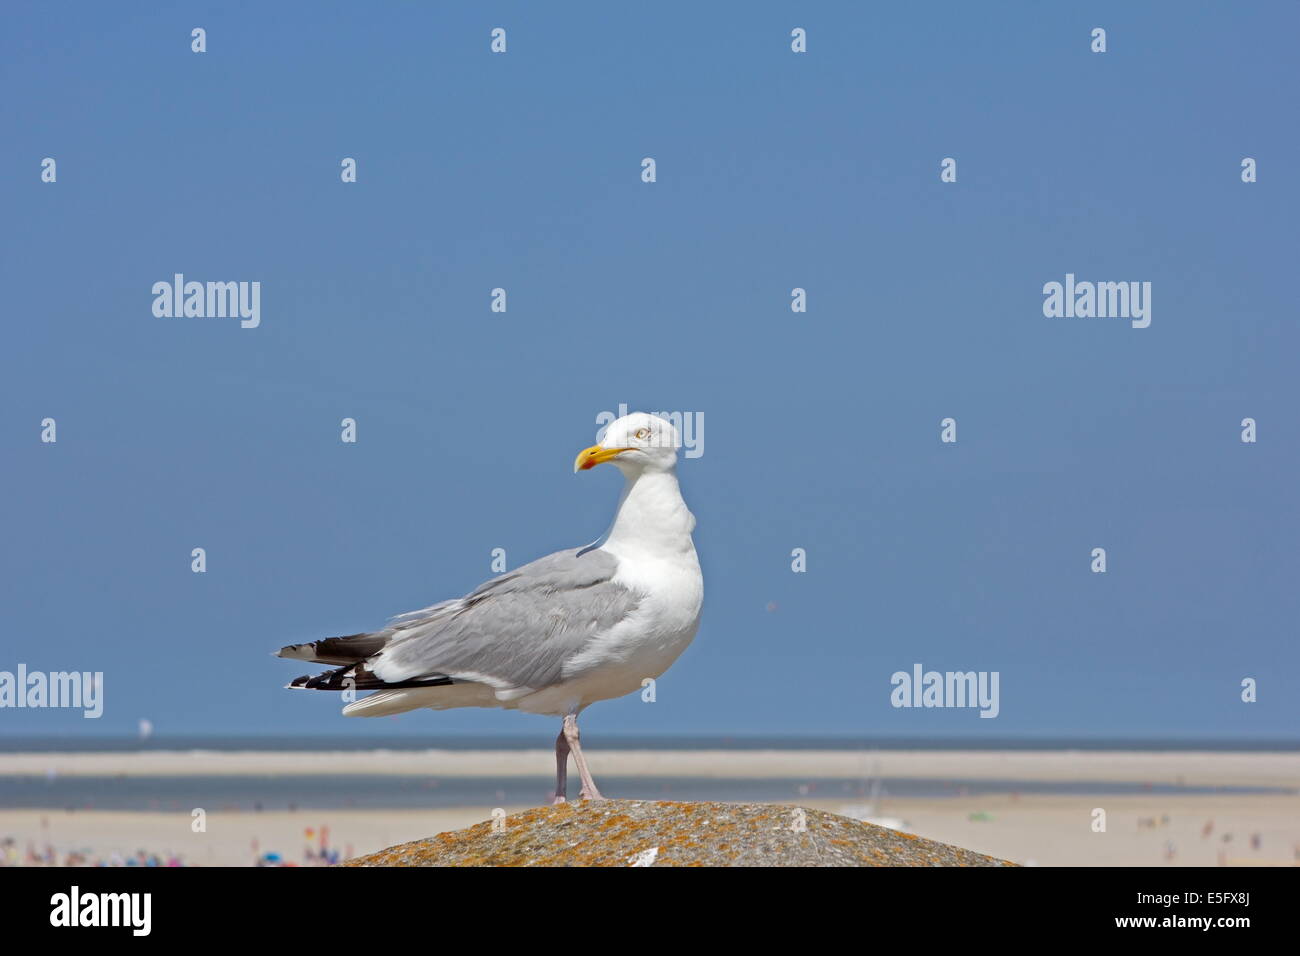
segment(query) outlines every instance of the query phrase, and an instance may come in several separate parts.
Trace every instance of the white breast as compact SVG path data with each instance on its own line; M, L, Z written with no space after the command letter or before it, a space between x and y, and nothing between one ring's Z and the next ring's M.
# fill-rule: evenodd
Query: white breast
M680 495L675 475L670 472L639 478L625 489L616 518L600 547L618 559L618 569L612 581L637 595L636 609L623 621L595 639L563 666L563 682L517 701L518 709L547 714L566 713L577 707L639 691L647 680L659 678L688 646L698 630L703 596L703 579L691 535L695 522Z
M563 666L563 682L514 702L516 707L529 712L561 715L594 702L640 691L647 679L658 679L693 640L699 625L704 582L692 548L689 562L621 562L615 581L639 594L639 603L630 617L599 637Z

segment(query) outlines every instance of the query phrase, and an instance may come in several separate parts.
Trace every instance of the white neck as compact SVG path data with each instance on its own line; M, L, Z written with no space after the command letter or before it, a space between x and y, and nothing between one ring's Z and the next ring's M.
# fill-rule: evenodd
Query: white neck
M695 526L695 520L682 498L675 473L671 471L648 471L627 478L613 523L599 543L602 549L624 558L650 558L671 559L694 551L691 533Z

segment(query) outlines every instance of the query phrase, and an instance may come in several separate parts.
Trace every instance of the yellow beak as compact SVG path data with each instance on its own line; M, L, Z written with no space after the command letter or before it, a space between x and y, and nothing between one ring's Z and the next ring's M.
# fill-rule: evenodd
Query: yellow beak
M575 473L581 470L588 470L599 464L611 461L623 452L631 450L630 448L607 448L597 445L585 449L579 453L575 460L574 467Z

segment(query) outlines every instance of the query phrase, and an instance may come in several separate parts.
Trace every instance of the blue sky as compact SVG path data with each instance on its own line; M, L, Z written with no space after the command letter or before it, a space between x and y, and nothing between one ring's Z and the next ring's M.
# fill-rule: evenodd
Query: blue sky
M647 704L634 697L591 708L588 733L805 733L866 735L1293 736L1300 723L1295 626L1299 606L1296 270L1295 4L683 4L388 4L6 4L0 36L0 267L8 305L0 380L5 602L0 669L104 671L107 709L97 722L67 711L0 711L0 735L131 733L144 717L162 733L554 733L551 721L507 712L463 711L364 721L340 718L337 697L280 690L303 666L268 657L280 644L374 628L392 614L462 593L490 576L490 550L505 547L511 565L594 539L607 525L621 480L613 469L574 476L570 466L606 409L682 410L704 415L704 454L679 468L707 581L702 631ZM925 668L1000 672L1001 715L890 707L891 673ZM1152 282L1152 324L1044 317L1042 285L1065 277ZM151 286L179 272L194 280L260 280L262 323L153 316ZM508 53L489 53L489 30L507 29ZM489 312L491 288L507 288L509 312ZM1239 701L1241 678L1259 680L1258 703ZM339 442L341 418L358 420L358 443ZM58 444L39 442L42 418L58 420ZM958 443L940 443L939 421L957 419ZM1092 548L1107 548L1108 573L1090 573ZM808 30L808 53L790 52L791 28ZM958 182L939 182L942 158L957 158ZM791 313L791 288L807 288L808 312ZM1240 181L1242 157L1258 160L1259 182ZM1258 443L1239 441L1244 416L1258 420ZM357 159L358 182L340 182L341 158ZM208 572L190 572L191 548L207 549ZM808 572L791 573L793 547L808 549ZM193 27L207 29L207 53L190 52ZM1089 52L1095 26L1107 29L1107 53ZM658 182L640 182L644 156L656 158ZM45 156L57 159L57 183L39 181Z

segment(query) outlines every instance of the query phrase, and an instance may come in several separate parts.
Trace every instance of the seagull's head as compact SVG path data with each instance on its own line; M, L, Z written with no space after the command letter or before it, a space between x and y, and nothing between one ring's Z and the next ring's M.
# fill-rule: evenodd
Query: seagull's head
M677 430L668 420L642 412L636 412L618 419L609 424L596 444L579 452L574 465L575 472L590 469L601 463L613 462L628 478L647 471L670 471L675 468L678 448L682 444Z

